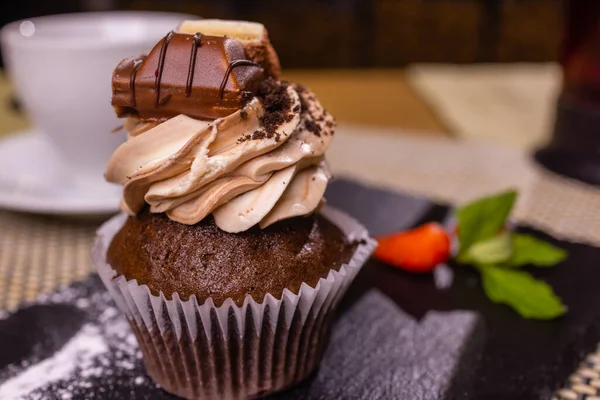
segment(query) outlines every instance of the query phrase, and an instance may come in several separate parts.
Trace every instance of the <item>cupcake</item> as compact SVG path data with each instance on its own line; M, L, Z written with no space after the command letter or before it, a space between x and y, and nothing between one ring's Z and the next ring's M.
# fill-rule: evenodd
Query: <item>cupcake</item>
M307 87L279 80L280 64L263 25L257 23L214 20L187 21L168 34L148 53L123 60L113 73L113 105L129 137L114 153L107 166L106 180L123 185L122 213L106 222L99 230L92 254L100 276L119 308L125 313L137 338L149 376L166 391L188 399L251 399L274 393L302 381L316 369L326 347L338 302L376 245L364 228L349 216L322 204L330 174L324 155L334 135L334 120Z

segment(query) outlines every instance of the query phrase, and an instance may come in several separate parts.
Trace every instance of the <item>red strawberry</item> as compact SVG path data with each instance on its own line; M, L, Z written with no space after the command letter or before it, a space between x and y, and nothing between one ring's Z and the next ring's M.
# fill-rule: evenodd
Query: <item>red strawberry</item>
M442 226L439 223L431 222L411 230L378 238L379 244L378 248L374 251L374 257L379 260L386 263L411 272L428 272L434 269L438 264L446 261L450 254L450 240L448 235Z

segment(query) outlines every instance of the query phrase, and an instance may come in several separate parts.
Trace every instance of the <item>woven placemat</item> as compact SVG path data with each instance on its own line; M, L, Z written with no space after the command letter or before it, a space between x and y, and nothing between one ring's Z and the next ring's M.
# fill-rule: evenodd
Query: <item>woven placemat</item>
M548 139L551 131L555 106L555 99L560 88L561 74L560 67L555 63L516 63L514 64L477 64L469 65L423 64L411 66L406 73L407 82L456 136L469 139L483 139L517 148L530 149L537 147Z
M544 230L562 239L600 246L600 190L541 171L530 160L527 153L513 148L495 146L475 141L458 141L438 139L426 139L373 128L342 126L330 153L330 161L335 173L393 189L426 196L434 200L456 204L509 187L518 187L522 194L514 216L517 222ZM33 301L40 293L51 291L62 285L81 279L89 274L92 269L89 251L98 221L84 221L0 211L0 310L13 310L24 301ZM566 387L558 392L556 399L600 399L600 351L586 358L581 369L572 376Z
M32 301L41 293L45 293L85 277L92 271L90 249L98 222L68 220L52 217L13 213L0 211L0 310L15 310L23 301Z
M600 400L600 345L596 352L589 355L586 358L581 364L578 370L570 376L564 388L557 391L553 400Z
M438 202L458 205L479 197L511 188L517 188L521 194L513 215L515 222L545 231L562 240L583 243L600 247L600 188L587 185L555 175L538 167L532 159L528 151L477 140L460 140L437 138L422 138L415 135L399 135L392 130L342 125L328 155L334 174L352 177L376 185L413 194L422 195Z

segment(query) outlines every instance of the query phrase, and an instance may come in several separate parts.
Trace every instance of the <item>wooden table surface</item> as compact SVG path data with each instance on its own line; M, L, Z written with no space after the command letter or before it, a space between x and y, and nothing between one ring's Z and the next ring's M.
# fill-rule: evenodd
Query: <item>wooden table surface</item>
M326 108L336 117L339 122L391 127L419 131L429 135L445 135L449 132L436 116L408 85L403 70L398 69L382 70L374 70L324 70L320 71L306 70L290 71L284 74L284 78L304 84L312 89Z
M399 69L375 70L291 70L284 73L284 78L304 84L313 90L327 109L342 123L349 123L399 128L404 130L417 131L421 134L432 136L442 136L450 134L435 115L408 85L403 71ZM0 74L0 136L24 129L28 126L27 119L11 111L9 104L11 93L10 83Z

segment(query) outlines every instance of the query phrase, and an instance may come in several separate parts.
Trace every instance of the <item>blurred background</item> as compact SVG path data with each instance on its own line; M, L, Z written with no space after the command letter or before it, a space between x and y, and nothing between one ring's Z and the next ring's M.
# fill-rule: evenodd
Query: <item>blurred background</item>
M554 62L562 58L567 4L560 0L290 0L271 1L251 0L57 0L50 2L38 0L1 2L0 24L41 15L85 11L130 10L151 10L187 13L210 18L255 20L265 24L282 63L286 78L302 82L318 93L322 101L341 122L397 128L426 135L443 133L447 136L491 138L502 143L533 149L549 140L560 74ZM492 106L491 120L479 121L484 103L479 95L493 88L505 87L497 93L490 93L487 99L502 98ZM456 71L455 65L482 66L476 70L466 68ZM596 7L591 0L577 2L585 7ZM530 109L522 108L521 98L525 97ZM463 91L462 99L453 99L457 90ZM499 105L512 106L510 110L497 110ZM513 87L518 93L507 93L507 87ZM495 74L500 65L511 65ZM530 98L536 92L543 98ZM443 67L431 69L431 64Z
M3 1L0 25L18 19L57 13L108 10L156 10L189 13L210 18L244 19L260 21L266 25L285 68L345 67L395 67L417 62L438 62L451 63L541 61L557 60L562 36L563 4L561 0L285 0L274 1L246 0L54 0Z

